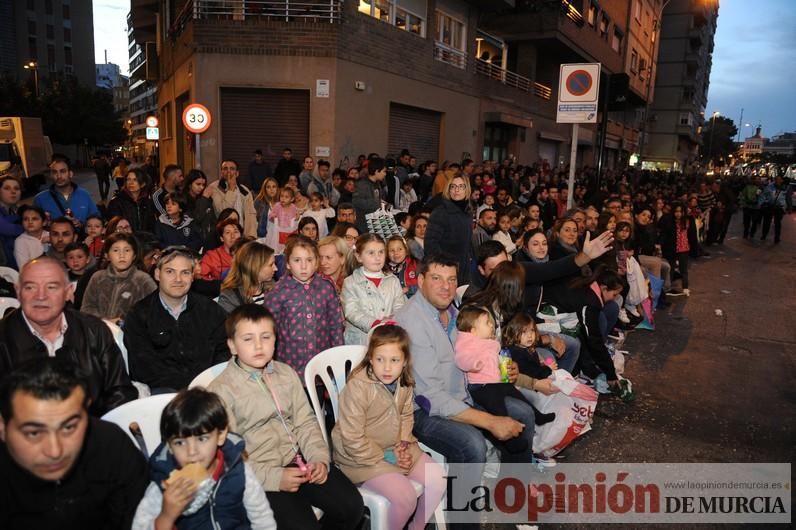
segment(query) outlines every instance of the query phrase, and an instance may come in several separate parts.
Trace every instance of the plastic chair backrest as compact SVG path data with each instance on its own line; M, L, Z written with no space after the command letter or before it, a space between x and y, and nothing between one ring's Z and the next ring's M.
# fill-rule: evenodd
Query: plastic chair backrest
M319 421L324 438L329 445L321 407L321 403L316 388L316 378L320 378L329 395L333 410L334 418L338 418L338 397L346 382L347 374L365 357L366 347L362 345L347 345L335 347L322 351L310 360L307 364L304 372L305 384L310 396L311 402Z
M17 284L19 276L19 272L12 268L4 266L0 266L0 276L8 281L13 284Z
M462 301L464 294L468 288L470 284L464 284L466 285L461 285L457 287L456 292L456 299L460 302Z
M166 405L175 397L175 393L156 395L135 400L124 404L110 411L103 416L103 420L119 425L122 429L147 457L154 451L161 441L160 430L160 424L161 414ZM137 423L140 429L145 447L141 447L141 441L137 439L130 430L130 426L133 422Z
M11 309L15 309L20 307L20 303L17 298L7 297L0 297L0 320L4 318L6 311Z
M221 362L203 371L194 378L188 386L188 388L192 388L196 387L205 388L219 375L220 375L227 366L229 362Z
M126 370L129 375L129 370L128 353L125 346L124 341L124 334L122 329L116 324L107 320L102 320L107 326L110 330L113 336L115 342L119 348L123 357Z

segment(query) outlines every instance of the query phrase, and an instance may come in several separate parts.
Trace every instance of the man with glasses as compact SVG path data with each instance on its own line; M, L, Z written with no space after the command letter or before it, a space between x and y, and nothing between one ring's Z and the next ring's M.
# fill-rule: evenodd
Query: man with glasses
M173 246L164 250L157 261L154 275L160 286L157 290L134 305L126 317L124 340L129 356L129 368L132 379L149 385L153 392L168 392L186 388L193 378L206 369L229 358L224 325L226 315L220 306L207 297L191 292L193 273L198 261L191 250L183 246Z
M67 217L72 223L76 229L80 229L85 223L87 218L91 215L99 213L96 205L87 191L76 184L72 181L74 175L68 158L62 155L55 154L50 165L50 174L53 184L47 189L37 194L34 199L34 205L40 207L52 218Z
M223 159L221 166L221 176L219 180L208 185L205 194L211 197L216 217L226 208L232 208L236 210L239 216L239 223L244 229L243 236L257 238L257 213L254 206L254 197L250 190L238 182L239 173L237 161L229 159Z

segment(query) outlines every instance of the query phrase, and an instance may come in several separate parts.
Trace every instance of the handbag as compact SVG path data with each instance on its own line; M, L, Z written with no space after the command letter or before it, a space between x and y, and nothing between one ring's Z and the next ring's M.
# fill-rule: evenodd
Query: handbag
M394 235L402 235L400 228L392 214L385 209L384 202L381 207L373 212L366 214L365 216L367 228L369 232L379 235L385 240Z

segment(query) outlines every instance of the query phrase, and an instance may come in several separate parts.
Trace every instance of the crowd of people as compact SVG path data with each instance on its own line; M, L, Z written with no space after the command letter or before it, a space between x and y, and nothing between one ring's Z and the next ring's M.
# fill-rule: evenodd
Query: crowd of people
M689 263L724 241L733 214L742 209L744 237L754 238L759 224L765 241L773 221L775 244L780 242L786 187L781 179L709 180L675 173L581 171L569 205L566 169L504 161L418 162L406 149L396 160L362 155L353 166L331 169L331 163L306 156L300 164L287 148L273 171L258 150L243 176L236 160L223 159L217 179L169 163L158 177L153 165L111 168L106 159L95 164L101 195L99 205L74 180L69 159L55 154L51 166L52 185L20 207L20 183L10 177L0 178L0 264L19 270L18 284L3 289L21 305L0 319L0 470L7 479L0 488L0 527L171 528L358 528L365 510L357 485L389 498L389 529L422 528L446 490L442 467L430 460L418 441L453 463L476 463L471 480L478 483L491 444L503 463L556 464L534 453L534 427L557 421L556 415L534 409L533 396L559 393L552 373L562 369L610 399L629 404L636 394L613 360L618 341L678 296L690 296ZM303 386L306 363L320 352L343 344L364 346L366 356L350 373L327 444ZM179 392L162 413L162 444L153 450L148 464L123 434L97 418L140 395ZM230 361L206 390L187 387L203 370ZM394 218L389 233L374 229L368 218L379 211ZM197 466L205 479L170 478L172 471ZM126 359L111 334L115 325L122 329ZM411 481L426 484L419 497ZM119 188L110 196L110 176ZM312 506L324 511L319 522Z

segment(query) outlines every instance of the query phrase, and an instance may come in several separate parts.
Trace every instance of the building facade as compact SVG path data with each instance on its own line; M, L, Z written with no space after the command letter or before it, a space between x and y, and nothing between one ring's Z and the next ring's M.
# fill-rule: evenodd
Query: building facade
M95 65L96 77L96 86L112 92L114 109L124 120L128 120L129 106L129 78L121 74L120 67L114 63L107 63Z
M707 100L714 42L719 6L718 0L669 0L663 10L659 55L657 62L658 74L655 86L655 95L646 118L646 139L642 153L643 167L687 171L695 170L699 154L701 126L705 119L704 113Z
M156 46L157 10L159 5L157 1L131 0L131 10L128 16L128 49L130 78L128 91L129 97L127 124L130 140L128 155L133 160L142 161L146 156L158 154L159 140L146 138L146 117L151 116L158 117L157 60L155 52Z
M526 164L544 160L552 166L567 164L572 126L555 123L559 65L573 62L601 62L605 74L625 74L628 78L612 111L605 113L605 167L621 167L637 148L639 136L639 112L654 91L648 86L654 71L638 77L639 62L628 59L631 48L651 61L654 55L653 16L643 17L633 26L632 0L599 3L588 0L549 2L466 0L385 0L280 2L278 9L241 2L215 2L207 0L131 0L131 39L151 46L151 53L142 54L136 68L147 73L157 72L161 161L203 168L213 179L222 158L234 158L244 170L255 149L263 149L268 160L275 163L284 147L290 147L298 158L308 154L342 165L370 152L395 155L407 147L419 160L514 159ZM202 103L212 114L212 126L198 140L184 129L180 116L189 103ZM578 165L596 165L602 137L597 126L586 126L578 137ZM661 0L638 0L650 12Z
M27 81L37 75L40 85L54 77L73 76L84 86L95 86L93 12L91 0L4 0L0 10L0 69L23 81Z

